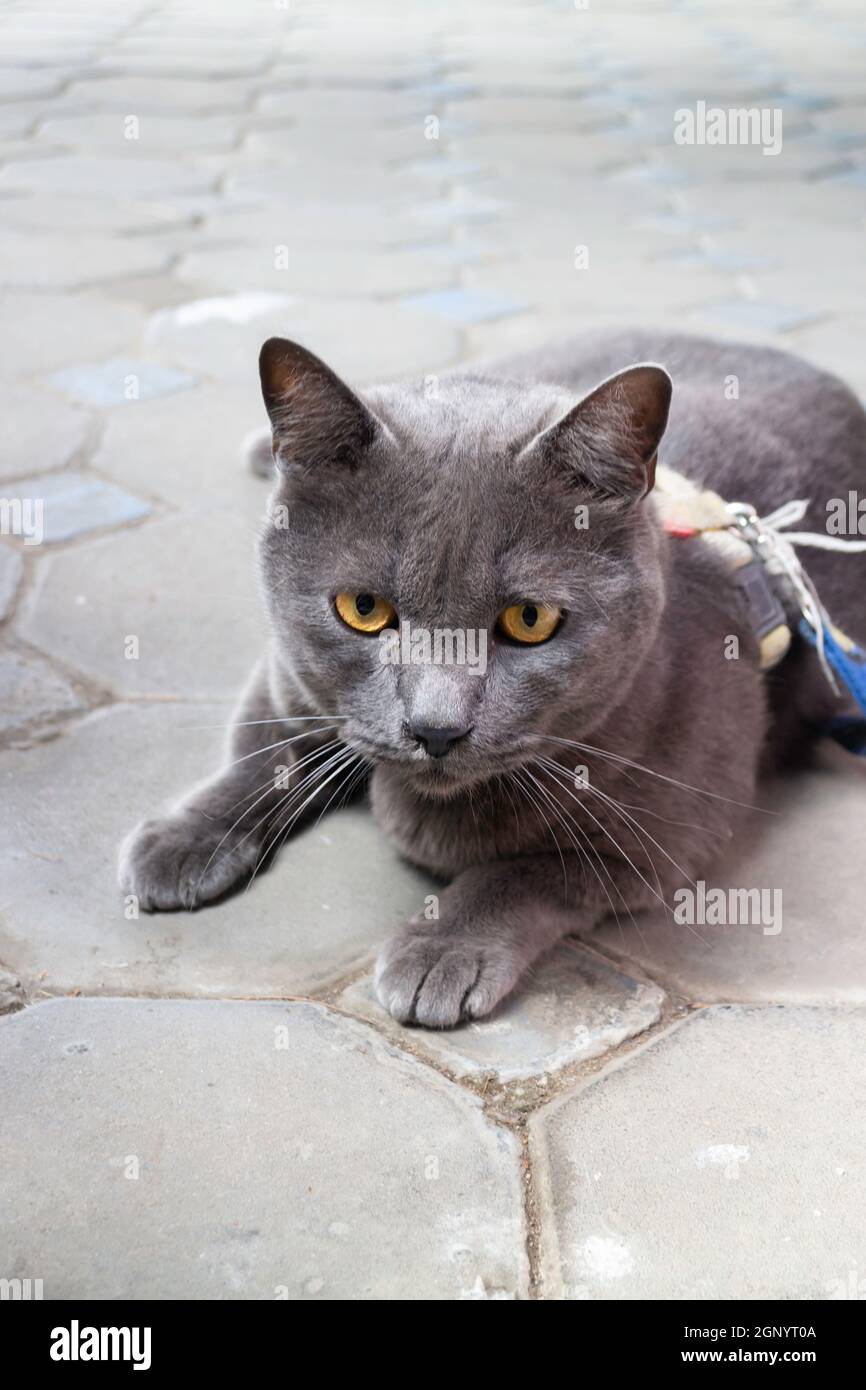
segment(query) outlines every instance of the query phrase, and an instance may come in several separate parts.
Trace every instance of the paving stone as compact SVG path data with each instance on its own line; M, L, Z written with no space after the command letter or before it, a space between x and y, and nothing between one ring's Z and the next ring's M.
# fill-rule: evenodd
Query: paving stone
M861 348L866 332L866 313L854 311L820 324L810 325L791 334L791 348L827 370L833 371L857 389L861 397L866 397L866 367Z
M468 265L463 278L475 288L512 283L519 284L527 300L536 309L560 313L567 308L580 313L580 320L574 319L571 333L582 331L586 312L605 314L627 313L634 323L634 303L642 303L644 320L680 309L697 308L728 284L718 271L699 265L678 265L674 273L661 259L647 259L647 247L638 255L631 256L624 238L617 244L589 225L546 250L546 254L489 264ZM587 247L588 264L576 266L576 247Z
M0 291L0 318L6 323L14 323L16 332L0 335L0 372L5 376L22 375L43 372L66 365L80 357L83 345L96 359L136 346L144 321L142 313L132 305L95 294L60 294L44 292Z
M46 1002L4 1020L0 1110L5 1164L2 1235L10 1269L39 1272L46 1298L363 1299L525 1298L528 1281L517 1143L509 1133L490 1124L474 1098L381 1042L371 1030L308 1004L78 1000ZM29 1219L35 1203L41 1219Z
M444 182L458 179L465 181L473 179L483 172L483 165L470 160L445 157L431 157L414 160L405 166L405 171L416 177L436 182Z
M197 251L182 258L176 272L182 281L204 287L228 291L238 288L326 295L396 294L408 290L448 285L450 277L446 267L417 253L401 250L370 252L355 242L353 229L346 228L344 242L327 248L296 242L290 233L285 243L270 240L245 247Z
M29 653L13 647L5 646L0 649L0 738L5 739L26 729L55 725L60 719L82 711L86 706L70 682L47 661L37 653Z
M60 90L63 78L59 74L25 70L10 66L0 69L0 91L6 101L37 97L50 97Z
M866 937L862 929L861 841L866 802L866 768L859 759L828 743L809 772L782 778L762 789L757 802L767 813L756 815L725 857L704 878L708 887L764 889L772 930L761 923L720 926L696 924L691 931L660 911L640 917L638 924L606 925L591 939L624 961L635 961L656 980L696 1000L866 1003Z
M284 293L254 290L203 297L184 301L167 309L155 317L151 327L165 325L170 328L184 328L205 323L222 322L238 325L254 321L273 312L286 312L296 303L295 297Z
M511 299L505 293L498 294L488 291L457 288L407 296L401 301L404 307L428 315L433 315L458 324L470 324L498 319L521 312L527 307Z
M444 198L420 204L413 209L413 215L419 221L438 227L457 227L467 224L481 223L493 220L507 210L507 205L495 199L462 195Z
M507 192L496 184L493 174L489 172L480 184L485 197L500 194L519 206L528 203L521 191L527 186L521 181L536 176L539 172L559 176L573 198L576 174L587 178L591 172L608 168L623 157L617 132L584 130L577 135L572 131L550 132L540 139L537 131L509 132L506 138L498 131L461 136L448 142L466 161L475 160L498 175L513 175L514 185ZM469 175L463 182L470 183L478 181Z
M862 1155L866 1134L866 1084L861 1059L866 1040L865 1014L805 1008L757 1009L718 1006L695 1016L577 1093L545 1110L533 1122L541 1211L554 1227L542 1251L543 1295L571 1299L826 1299L840 1296L852 1269L862 1270L866 1261L866 1234L851 1214L864 1208L866 1187Z
M62 98L52 103L52 111L97 107L102 111L108 110L160 115L173 112L193 111L200 115L206 112L236 112L243 109L251 89L249 81L228 79L138 78L129 76L93 78L87 75L69 85Z
M731 300L704 304L700 306L701 316L732 329L771 333L783 333L814 321L819 315L804 307L758 300Z
M252 430L268 424L258 383L250 372L243 388L227 384L205 387L138 403L134 411L122 406L107 413L100 444L91 461L95 470L140 496L160 498L179 508L194 509L197 514L217 508L232 508L236 516L248 520L250 532L262 514L268 485L251 476L243 458L242 443Z
M213 55L197 45L194 52L188 49L178 53L166 50L152 53L136 53L119 45L110 54L99 56L92 64L91 70L95 73L102 71L116 76L118 69L133 76L152 74L160 78L170 77L176 74L182 77L202 78L212 76L219 81L228 78L256 78L264 73L265 59L234 59L230 56Z
M4 163L33 157L35 149L37 157L56 154L61 152L59 148L47 144L37 145L29 134L19 138L11 137L5 138L0 135L0 159Z
M477 239L462 238L454 241L430 242L419 243L416 249L423 251L424 255L433 261L451 266L471 265L488 259L496 253L490 245Z
M101 109L95 113L53 115L40 126L37 139L56 146L110 151L128 158L150 159L172 153L181 148L186 155L201 150L230 150L237 139L239 124L237 115L225 116L172 116L139 112L128 102L122 112ZM136 128L129 125L130 112L138 123ZM130 129L138 131L134 136L125 134Z
M478 89L470 85L446 80L441 80L412 84L410 91L426 104L445 103L449 104L462 102L472 98L478 94Z
M256 518L212 511L166 519L56 555L40 569L36 590L28 597L26 635L37 645L119 693L134 696L233 699L264 646L264 626L254 578L254 548L261 513ZM126 638L138 638L138 656L127 657ZM128 495L111 485L101 485L124 498Z
M204 166L210 157L212 169L223 182L227 198L239 201L267 201L273 198L284 198L293 185L304 189L308 197L325 202L332 194L335 182L339 182L341 196L348 201L356 202L366 198L382 203L396 204L416 190L417 185L380 161L372 161L367 150L353 156L349 150L343 160L320 160L299 137L295 145L289 146L277 164L272 158L254 162L242 151L232 156L198 156Z
M15 478L60 468L75 458L83 448L90 432L90 422L87 414L42 390L2 383L0 387L0 409L4 427L0 443L0 482Z
M815 148L803 142L797 142L785 127L778 155L765 156L760 145L732 145L708 148L703 146L678 146L672 158L676 169L692 179L724 184L725 190L729 183L736 181L758 184L762 190L790 181L825 179L844 164L844 152Z
M18 977L0 968L0 1015L12 1012L22 1007L26 1001L25 992Z
M586 119L586 113L582 103L561 94L554 96L549 95L528 98L473 96L449 102L450 110L458 119L499 132L509 132L522 129L534 131L538 135L551 131L577 130Z
M258 163L277 160L282 164L303 160L311 149L315 149L320 160L331 171L331 206L347 196L348 187L346 175L351 165L360 165L362 171L379 176L390 166L422 153L429 142L425 139L423 119L419 116L407 127L372 130L366 121L358 119L345 126L331 127L304 123L287 129L282 121L272 129L256 124L260 118L249 118L249 128L239 146L243 157ZM304 190L309 197L311 186L307 176L293 181L295 186ZM285 197L287 183L271 180L275 195ZM246 178L239 182L232 181L229 187L235 191L250 188Z
M763 269L773 263L766 258L734 250L687 247L668 252L664 259L676 262L677 266L694 266L735 273Z
M399 305L343 296L328 300L299 299L288 309L269 312L241 325L217 322L176 324L160 316L152 322L147 347L179 365L209 377L236 383L257 379L257 360L262 341L273 335L289 337L305 344L326 360L334 370L356 381L372 381L436 371L458 360L458 340L454 327L425 316L409 314Z
M154 197L164 199L176 193L188 194L209 191L215 181L211 176L177 160L168 160L79 156L71 154L54 158L39 158L11 163L0 170L0 189L22 189L69 196L88 197L95 193L101 196L107 188L113 189L118 196L128 194L136 198ZM114 244L116 253L123 249Z
M166 261L166 253L140 240L77 235L72 253L68 237L57 232L44 233L7 230L0 235L0 282L4 287L41 289L72 288L115 279L122 275L160 270Z
M247 201L224 200L219 206L208 209L203 225L199 226L202 250L214 243L224 246L233 243L262 245L295 244L326 247L345 246L349 228L357 244L371 251L378 248L420 242L418 224L406 215L400 205L348 200L345 196L323 200L311 198L296 202L287 202L284 191L282 197L270 197Z
M30 108L17 103L11 107L0 108L0 135L4 140L13 138L26 136L32 129L37 118L37 113L42 109L40 104L33 103Z
M71 366L55 373L48 378L49 384L78 400L102 407L134 403L170 393L187 390L195 384L195 378L186 373L145 360L125 359L114 359L100 363L89 363Z
M415 1049L432 1057L460 1076L494 1073L502 1082L528 1078L546 1079L548 1075L567 1065L596 1058L659 1022L664 999L662 991L653 985L637 982L569 940L553 951L538 965L516 995L498 1008L490 1018L442 1032L413 1029L410 1035ZM399 1037L404 1030L397 1029L377 1002L371 976L348 987L340 1001L352 1013L373 1020Z
M789 221L791 210L786 199L780 199L781 206L768 211L759 223L751 222L734 237L711 237L712 245L721 246L732 245L772 260L774 272L754 277L761 298L783 302L796 284L795 302L811 307L816 286L821 294L829 296L828 307L839 307L835 297L848 265L860 250L860 229L852 220L838 215L838 209L833 210L834 224L826 229L805 225L792 235ZM802 275L803 256L809 256L812 262L808 278ZM856 296L858 288L855 277L847 276L849 294ZM821 251L818 255L814 244L820 235Z
M847 252L836 246L844 239L829 237L808 277L801 277L801 282L797 284L797 304L808 316L807 325L832 315L845 317L866 311L866 285L860 283L860 277L851 274L851 265L856 263ZM752 277L754 285L762 297L778 303L790 290L796 272L792 268L786 251L786 264L779 264L757 270ZM855 368L858 364L856 357L852 364Z
M351 131L353 123L361 122L365 129L373 130L413 119L423 120L429 110L429 104L411 92L407 94L390 91L372 92L363 87L355 89L329 89L323 92L308 88L264 93L257 103L256 114L290 120L294 129L302 130L306 126L311 134L331 128L341 131Z
M167 270L164 274L123 277L111 282L111 293L149 313L173 305L182 303L189 297L190 289ZM177 257L173 244L173 234L165 235L160 234L156 240L173 262Z
M116 855L120 840L141 819L167 809L218 766L233 705L156 703L98 711L72 726L61 740L0 754L0 788L4 809L0 833L3 892L0 902L0 962L48 990L106 993L278 998L325 989L373 960L384 939L419 908L432 888L430 879L403 863L361 805L339 811L299 834L248 890L198 912L149 915L127 920L127 908L116 882Z
M97 477L69 470L60 473L22 479L9 488L10 497L21 501L25 543L37 546L65 541L105 527L119 526L147 515L151 509L148 503Z
M23 573L23 561L20 553L9 546L3 544L0 548L0 624L4 621L12 611Z
M126 200L119 202L97 197L83 199L22 194L2 198L3 224L9 228L41 230L62 225L65 233L98 233L105 236L123 233L158 232L162 229L182 226L191 223L192 215L174 205L159 202Z
M763 234L774 239L781 253L790 242L805 236L808 242L802 249L802 254L818 260L814 242L818 237L833 238L838 228L862 216L863 191L836 180L824 179L817 181L781 182L773 185L772 200L765 198L760 203L761 215L756 217L756 189L746 182L729 181L723 188L716 184L695 182L687 191L688 201L697 215L718 213L722 205L726 214L748 229L750 239L757 247Z
M656 161L649 161L642 163L629 165L614 171L611 176L620 182L632 184L667 185L685 185L690 181L690 177L684 170Z
M552 309L548 304L539 309L523 315L486 324L475 325L466 330L466 356L474 361L492 360L511 353L547 346L552 342L565 340L575 332L575 313L573 308ZM634 328L634 314L622 306L606 310L593 306L582 310L580 318L580 331L589 333L598 330ZM667 321L663 315L653 314L653 327L662 328L666 325L670 328L682 327L681 319L673 317Z
M733 219L720 217L700 216L662 211L657 211L651 214L642 216L638 220L640 226L674 236L693 236L707 233L712 234L729 229L735 225Z

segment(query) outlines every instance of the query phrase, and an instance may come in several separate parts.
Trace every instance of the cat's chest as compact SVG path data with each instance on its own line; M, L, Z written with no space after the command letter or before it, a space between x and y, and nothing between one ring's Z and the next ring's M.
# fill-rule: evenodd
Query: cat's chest
M384 832L404 857L432 872L449 878L477 864L541 852L571 855L597 854L596 841L605 849L623 839L618 803L606 793L600 798L580 789L563 773L552 778L540 770L503 777L450 800L425 797L407 785L392 769L382 766L374 771L370 785L372 810Z
M540 838L537 825L521 806L519 797L495 796L482 790L451 800L440 800L418 795L387 767L379 767L372 773L370 795L373 812L384 832L406 858L432 872L449 877L475 864L537 850Z

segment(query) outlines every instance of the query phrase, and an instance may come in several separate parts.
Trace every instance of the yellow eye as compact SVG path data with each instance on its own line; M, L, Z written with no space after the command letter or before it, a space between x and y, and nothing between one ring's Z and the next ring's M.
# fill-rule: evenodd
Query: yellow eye
M376 634L394 622L397 615L393 605L379 595L363 592L342 592L336 595L335 605L340 618L353 630L369 634Z
M498 626L505 635L513 641L525 644L538 644L548 639L556 629L562 616L561 611L558 607L527 601L508 606L499 616Z

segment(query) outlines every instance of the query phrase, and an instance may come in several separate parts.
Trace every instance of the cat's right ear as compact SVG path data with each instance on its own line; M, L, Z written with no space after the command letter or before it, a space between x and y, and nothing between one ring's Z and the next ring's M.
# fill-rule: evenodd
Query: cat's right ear
M653 488L659 446L667 424L672 392L672 381L665 369L653 363L638 363L608 378L529 445L534 455L601 495L631 503L645 496Z
M289 473L329 463L352 467L358 464L376 436L377 424L375 418L353 391L321 360L302 346L286 339L272 338L265 342L260 352L259 365L263 397L272 427L274 460L280 470Z

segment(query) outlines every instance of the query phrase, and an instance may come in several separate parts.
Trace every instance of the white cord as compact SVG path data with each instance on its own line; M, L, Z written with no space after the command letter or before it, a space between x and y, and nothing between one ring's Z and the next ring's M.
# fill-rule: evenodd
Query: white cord
M766 547L769 553L764 561L769 572L784 573L793 589L803 615L815 633L817 653L826 678L836 694L841 693L825 652L824 629L832 624L812 581L800 563L794 548L798 545L837 551L859 552L866 551L866 542L808 532L789 532L784 529L804 518L810 504L805 500L790 500L762 519L753 514L746 516L747 509L737 504L731 510L738 520L732 529L742 531L744 525L754 531L757 543Z

